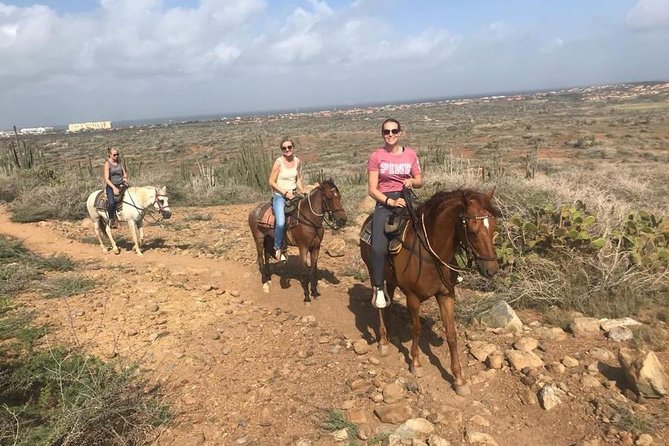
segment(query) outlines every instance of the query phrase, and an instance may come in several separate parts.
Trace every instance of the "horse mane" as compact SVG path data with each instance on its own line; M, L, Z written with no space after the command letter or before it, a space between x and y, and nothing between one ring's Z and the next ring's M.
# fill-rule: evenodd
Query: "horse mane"
M485 193L471 189L466 189L461 188L450 191L438 191L427 200L419 209L420 212L433 214L439 213L444 209L458 207L460 206L465 207L468 202L473 199L478 202L481 207L489 211L494 215L498 215L499 211L492 205L489 195Z

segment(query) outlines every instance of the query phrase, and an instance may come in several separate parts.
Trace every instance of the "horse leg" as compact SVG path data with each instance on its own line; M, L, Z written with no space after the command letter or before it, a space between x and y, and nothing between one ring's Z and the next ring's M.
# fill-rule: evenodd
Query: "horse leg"
M379 310L379 334L378 351L380 356L387 356L390 352L387 328L386 327L389 321L389 306Z
M409 309L412 327L412 343L410 352L411 356L411 362L410 369L411 373L418 377L422 376L422 365L420 360L418 343L421 330L420 315L420 300L414 293L409 293L407 296L407 306Z
M97 237L101 247L103 251L103 253L107 253L107 249L102 240L101 233L100 224L101 218L97 218L93 220L95 233Z
M317 299L320 295L317 289L318 281L318 271L317 266L319 255L320 248L318 247L310 252L310 274L311 292L311 296Z
M138 232L137 225L135 221L131 219L128 219L128 225L130 229L133 239L134 243L134 247L133 247L138 255L143 255L141 251L139 242L138 237Z
M301 275L301 283L303 288L304 294L304 303L308 303L312 301L311 300L309 294L310 269L310 267L307 262L307 252L308 254L307 248L300 246L299 249L300 257L305 273Z
M116 244L113 237L110 225L110 221L107 221L106 225L105 226L105 231L107 236L111 243L112 249L112 250L115 254L119 254L120 250Z
M457 345L457 334L454 317L454 312L455 300L453 294L445 296L437 296L439 307L449 349L451 360L451 371L454 377L455 390L458 395L463 396L468 396L471 392L469 386L462 374Z
M254 239L255 241L257 253L257 260L259 271L261 275L261 280L262 284L263 292L269 293L270 289L268 274L267 270L268 268L268 258L264 248L264 237L259 239L257 238Z
M139 237L139 243L141 249L141 245L143 245L144 240L143 221L139 221L138 223L137 221L137 225Z

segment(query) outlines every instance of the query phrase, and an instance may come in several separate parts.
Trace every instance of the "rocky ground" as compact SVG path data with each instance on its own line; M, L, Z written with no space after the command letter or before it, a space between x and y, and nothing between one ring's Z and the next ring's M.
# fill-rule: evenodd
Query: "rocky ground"
M667 398L639 398L630 390L617 354L628 343L623 337L605 336L612 328L590 319L577 319L572 334L546 325L538 314L520 313L519 331L478 324L459 330L459 350L473 393L461 398L452 390L448 353L433 304L426 305L421 346L425 371L419 379L409 373L410 321L401 295L393 309L394 348L389 356L379 357L374 344L377 314L368 302L369 292L355 246L357 225L339 234L328 233L320 262L322 298L306 306L302 301L296 252L291 250L288 264L276 266L270 294L263 294L245 216L251 205L200 209L175 209L173 220L146 227L147 245L143 258L133 253L124 228L121 255L103 254L93 237L91 223L69 224L54 222L21 225L9 222L6 210L0 211L0 232L22 239L29 248L40 253L63 253L82 264L78 272L99 281L95 291L59 300L45 299L35 292L22 296L22 302L36 310L39 320L53 327L47 342L74 344L113 362L138 364L174 411L173 422L156 433L156 445L338 445L343 444L440 445L478 444L497 445L632 445L667 444L669 439ZM658 360L667 370L668 354L657 351Z

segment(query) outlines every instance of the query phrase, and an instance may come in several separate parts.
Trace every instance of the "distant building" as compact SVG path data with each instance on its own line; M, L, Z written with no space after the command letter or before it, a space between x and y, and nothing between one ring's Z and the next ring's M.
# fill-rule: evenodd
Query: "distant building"
M44 134L44 133L53 131L53 127L37 127L35 128L22 128L19 132L19 133L24 134Z
M68 132L76 132L84 130L111 129L111 121L101 121L97 122L92 122L80 123L68 124Z

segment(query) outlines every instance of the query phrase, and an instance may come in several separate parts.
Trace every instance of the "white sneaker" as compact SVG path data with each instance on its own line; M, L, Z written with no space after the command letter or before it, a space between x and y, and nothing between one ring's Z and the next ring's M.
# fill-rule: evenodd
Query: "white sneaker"
M280 249L276 249L275 252L275 258L280 262L285 262L288 260Z
M389 304L388 300L384 292L383 288L373 287L372 305L377 309L381 309L386 308Z

